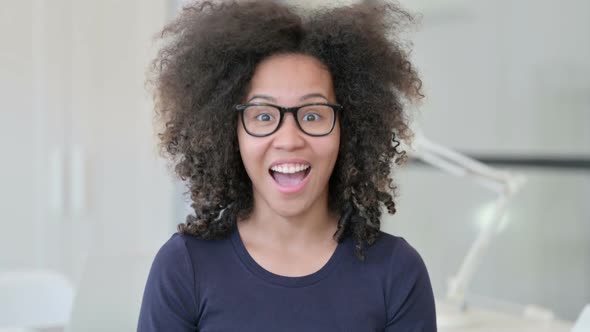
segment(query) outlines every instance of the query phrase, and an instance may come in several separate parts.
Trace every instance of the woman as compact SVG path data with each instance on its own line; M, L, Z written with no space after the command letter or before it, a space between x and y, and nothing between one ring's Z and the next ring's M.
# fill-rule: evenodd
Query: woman
M436 331L434 301L428 274L421 257L404 239L380 232L381 204L394 215L393 184L390 174L391 162L404 160L395 137L411 138L402 105L420 97L420 82L395 34L412 18L394 5L361 5L308 12L268 1L243 3L198 3L185 8L176 20L162 31L166 43L155 62L156 109L164 126L160 136L163 149L171 159L179 177L188 182L194 212L157 254L146 285L139 321L138 331Z

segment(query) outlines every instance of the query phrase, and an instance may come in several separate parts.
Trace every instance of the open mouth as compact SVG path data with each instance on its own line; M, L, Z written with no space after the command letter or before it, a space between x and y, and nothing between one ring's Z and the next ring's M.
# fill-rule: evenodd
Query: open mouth
M269 173L273 178L278 185L282 187L288 188L293 187L298 187L305 181L311 170L311 165L281 165L279 166L273 166L270 170L269 168Z

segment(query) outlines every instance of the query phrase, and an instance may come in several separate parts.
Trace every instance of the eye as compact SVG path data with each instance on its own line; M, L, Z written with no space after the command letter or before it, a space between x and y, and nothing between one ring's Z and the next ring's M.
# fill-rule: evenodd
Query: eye
M272 121L273 117L273 116L267 113L261 113L263 114L259 114L256 116L256 120L265 122L270 121Z
M322 117L319 114L315 113L308 113L304 115L303 118L304 121L317 121Z

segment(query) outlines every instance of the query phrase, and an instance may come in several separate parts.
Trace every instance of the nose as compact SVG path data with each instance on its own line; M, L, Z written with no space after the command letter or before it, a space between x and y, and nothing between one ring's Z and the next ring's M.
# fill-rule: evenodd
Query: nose
M278 149L287 150L294 150L303 147L305 144L304 134L299 128L292 113L286 113L282 123L279 129L274 135L273 146Z

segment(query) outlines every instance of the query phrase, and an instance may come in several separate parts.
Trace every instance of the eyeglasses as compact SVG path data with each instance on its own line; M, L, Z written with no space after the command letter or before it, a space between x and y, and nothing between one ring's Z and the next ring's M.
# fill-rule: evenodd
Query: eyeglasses
M307 135L316 137L329 135L334 128L337 116L337 112L342 110L342 106L337 104L323 103L314 103L288 108L266 103L249 103L235 105L235 110L241 112L242 123L245 130L249 135L257 137L263 137L271 135L279 129L282 123L286 113L292 113L299 129Z

